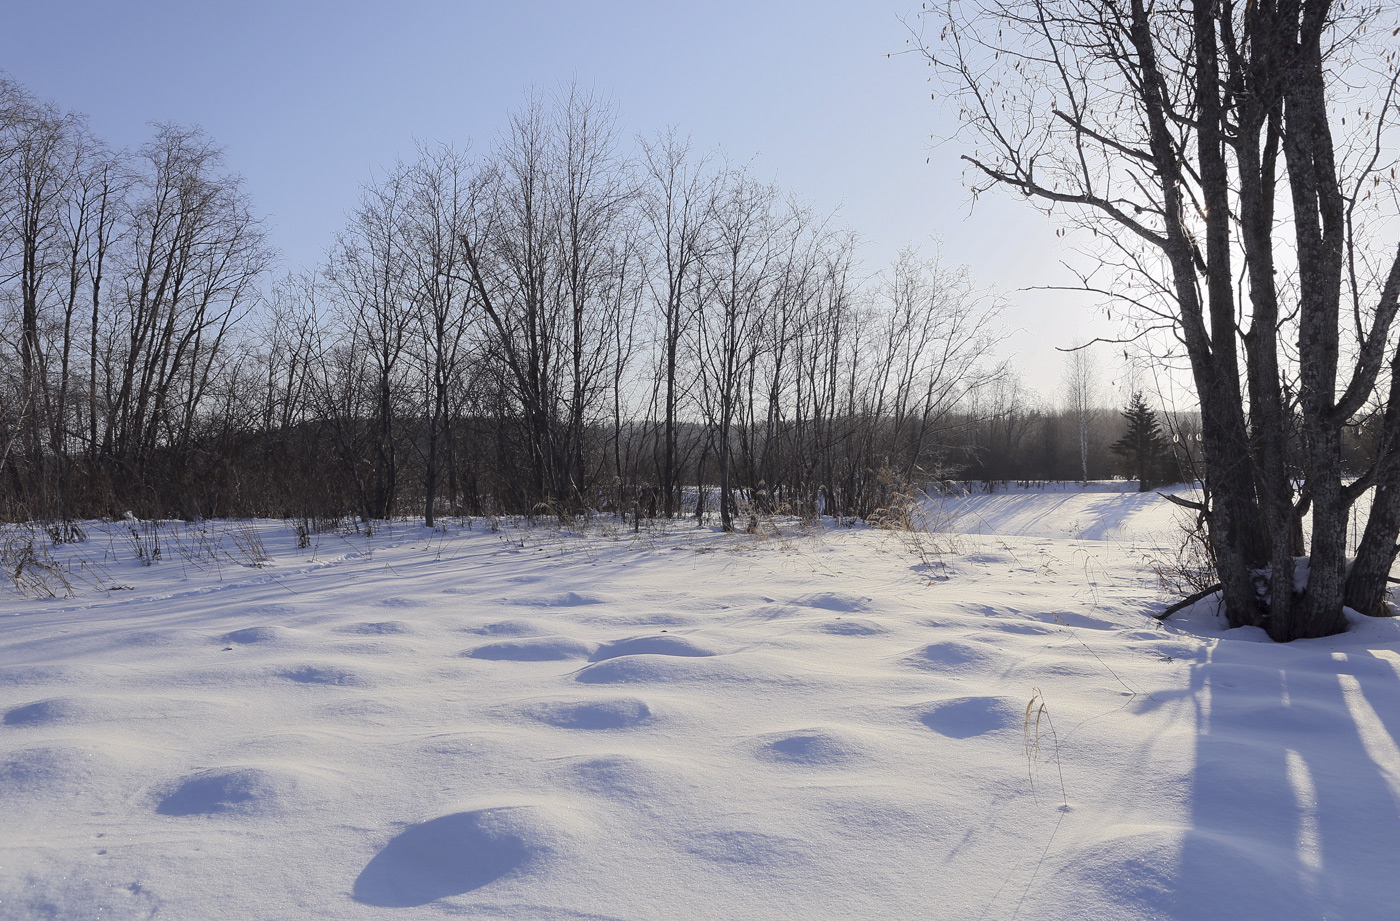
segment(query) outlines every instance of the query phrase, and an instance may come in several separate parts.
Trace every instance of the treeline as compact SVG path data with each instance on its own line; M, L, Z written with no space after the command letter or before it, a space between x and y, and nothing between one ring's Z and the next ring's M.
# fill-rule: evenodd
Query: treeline
M978 390L970 400L962 438L954 454L964 459L958 468L961 478L986 482L1015 481L1023 482L1104 480L1119 477L1137 480L1141 471L1114 447L1130 429L1128 410L1134 395L1128 395L1122 407L1108 407L1065 393L1059 406L1024 388L1018 376L1006 375ZM1150 423L1158 427L1161 443L1155 465L1157 483L1195 479L1199 474L1199 416L1193 412L1169 413L1149 409Z
M778 510L869 517L924 481L953 476L1007 479L1095 479L1119 472L1107 447L1124 429L1116 412L1040 410L994 360L996 304L966 276L910 249L877 275L860 266L857 237L743 166L695 150L675 131L624 143L611 108L577 86L529 99L481 153L428 144L368 182L322 265L272 278L275 254L238 177L202 131L164 124L137 150L112 150L83 120L0 80L0 516L10 518L262 516L381 519L406 514L570 513L599 508L646 515L714 514L728 528L744 515Z
M7 82L0 84L0 362L0 512L11 518L95 516L356 515L370 521L394 515L624 508L669 515L695 512L697 496L716 495L719 520L730 527L744 505L866 515L946 461L960 406L999 370L989 362L994 310L966 276L908 250L883 274L868 276L858 263L856 237L742 166L696 152L673 131L625 146L610 108L578 87L528 101L489 149L478 154L432 145L369 182L324 265L269 282L274 255L242 186L210 139L198 130L164 125L137 151L113 151L83 121Z

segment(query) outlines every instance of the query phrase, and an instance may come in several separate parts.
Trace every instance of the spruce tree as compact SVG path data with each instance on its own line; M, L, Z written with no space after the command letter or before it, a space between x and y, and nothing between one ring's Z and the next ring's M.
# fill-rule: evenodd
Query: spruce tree
M1148 491L1158 480L1158 472L1164 468L1169 447L1162 433L1155 413L1148 405L1143 394L1139 392L1133 395L1128 409L1121 413L1127 423L1126 433L1111 446L1111 450L1122 458L1126 465L1128 476L1139 480L1139 491Z

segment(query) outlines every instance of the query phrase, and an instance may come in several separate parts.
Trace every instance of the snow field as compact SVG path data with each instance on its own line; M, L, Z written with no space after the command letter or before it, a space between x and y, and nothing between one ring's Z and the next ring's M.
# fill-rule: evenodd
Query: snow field
M328 533L304 551L281 522L256 522L269 565L139 565L121 542L95 536L79 547L109 592L85 584L68 600L0 600L0 757L0 918L804 918L1388 918L1400 888L1391 867L1400 847L1400 636L1393 621L1366 621L1344 636L1277 647L1250 631L1222 632L1206 604L1158 626L1155 578L1141 569L1155 531L1172 527L1170 506L1128 494L969 496L960 520L982 519L933 569L895 533L830 527L770 540L679 525L637 535L596 525L586 537L543 528L434 532L402 525L372 538Z

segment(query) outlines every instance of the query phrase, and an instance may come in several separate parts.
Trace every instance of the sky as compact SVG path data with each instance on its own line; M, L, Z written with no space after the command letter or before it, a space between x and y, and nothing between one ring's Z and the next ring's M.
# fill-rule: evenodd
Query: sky
M900 0L708 0L704 4L630 0L510 2L259 0L223 3L10 0L0 66L37 95L88 115L95 132L117 146L137 146L149 136L151 121L199 125L225 148L228 165L240 174L288 269L316 265L374 171L413 154L415 142L448 142L484 151L531 86L547 90L575 80L611 98L625 136L648 135L673 124L700 149L718 148L860 232L869 269L885 266L906 245L940 246L945 263L968 266L978 286L997 289L1006 298L1007 351L1029 387L1057 401L1065 357L1054 348L1108 334L1087 297L1024 289L1074 283L1061 261L1075 258L1046 217L1005 195L985 196L972 208L958 157L955 120L931 98L926 66L908 50L906 19L917 9ZM1110 350L1099 356L1105 403L1120 404Z

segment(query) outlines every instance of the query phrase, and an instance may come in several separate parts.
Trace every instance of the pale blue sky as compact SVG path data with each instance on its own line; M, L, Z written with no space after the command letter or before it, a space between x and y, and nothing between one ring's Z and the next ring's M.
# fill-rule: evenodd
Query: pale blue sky
M843 219L868 241L864 254L872 270L888 262L902 245L943 237L945 259L970 266L979 285L998 285L1016 305L1006 318L1027 384L1053 397L1063 359L1052 350L1090 332L1093 314L1077 298L1013 290L1021 286L1072 281L1056 264L1064 257L1050 223L1020 202L985 198L969 216L955 143L930 150L930 136L950 133L945 114L930 99L925 67L912 56L885 57L906 47L902 0L727 0L689 4L654 2L507 2L263 0L224 3L11 1L7 8L0 66L39 95L88 114L97 133L118 145L138 145L152 120L199 124L227 149L228 163L247 178L249 190L289 268L317 261L372 171L413 152L414 138L486 147L531 83L547 88L574 78L611 96L629 136L674 124L703 148L719 146L826 211L840 206Z

